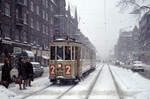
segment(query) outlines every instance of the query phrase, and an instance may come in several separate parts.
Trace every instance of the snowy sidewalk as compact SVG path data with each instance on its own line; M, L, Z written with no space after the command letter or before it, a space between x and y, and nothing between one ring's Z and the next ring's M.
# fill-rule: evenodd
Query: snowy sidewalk
M125 68L120 68L115 66L111 66L111 68L116 80L117 80L117 82L119 85L122 91L122 92L126 97L123 98L128 99L150 99L150 80L147 79L143 77L137 73L135 72L130 71L132 70L123 69Z

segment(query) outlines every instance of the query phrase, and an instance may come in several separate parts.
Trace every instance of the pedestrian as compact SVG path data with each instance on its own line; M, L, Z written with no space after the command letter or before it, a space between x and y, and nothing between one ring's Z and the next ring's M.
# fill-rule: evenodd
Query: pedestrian
M19 58L18 67L18 73L19 71L18 81L20 90L22 90L22 83L23 85L23 89L26 89L27 78L26 67L24 60L24 58L22 57Z
M10 72L12 68L12 67L8 58L5 58L4 61L4 65L2 67L2 84L7 88L8 88L11 81Z
M31 81L33 81L33 67L31 63L30 64L30 59L31 58L27 57L26 62L26 68L27 66L26 70L27 74L27 78L28 82L27 80L27 85L31 87Z

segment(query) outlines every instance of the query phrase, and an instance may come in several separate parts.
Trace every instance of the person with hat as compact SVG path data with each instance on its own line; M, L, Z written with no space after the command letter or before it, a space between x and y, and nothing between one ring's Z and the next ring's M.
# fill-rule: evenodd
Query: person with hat
M27 77L26 66L24 62L24 58L22 57L20 57L19 60L18 64L18 68L19 76L18 75L19 79L18 81L20 90L22 90L22 82L23 84L23 89L26 89Z

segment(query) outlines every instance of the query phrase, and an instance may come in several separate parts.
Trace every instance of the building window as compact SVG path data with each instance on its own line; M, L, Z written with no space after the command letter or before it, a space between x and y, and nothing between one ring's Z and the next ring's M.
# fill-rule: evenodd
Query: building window
M16 8L16 18L22 18L22 9L20 8Z
M50 23L53 24L53 18L51 17Z
M24 0L24 5L28 6L27 5L27 0Z
M44 20L45 18L45 11L43 9L43 13L42 16Z
M37 23L37 30L40 31L40 25L38 20Z
M48 26L46 26L46 33L48 36Z
M10 4L6 3L5 4L5 14L6 16L10 16Z
M27 33L25 32L23 32L23 41L26 42L27 40Z
M16 29L16 30L15 34L16 32L15 36L15 40L19 41L19 36L20 32L19 34L19 29Z
M34 29L33 23L33 21L34 23L33 18L31 18L31 24L30 24L32 29L33 27Z
M24 24L27 24L27 14L25 12L24 17Z
M31 1L31 10L33 13L34 10L33 1ZM42 0L42 1L43 1L44 0Z
M40 13L40 10L38 5L36 8L36 12L39 16Z
M4 28L4 30L5 38L10 39L10 26L9 25L5 25Z
M46 19L48 22L48 13L46 13Z
M51 8L50 9L52 13L53 11L53 6L51 4Z
M45 0L42 0L42 3L45 7Z
M45 25L43 23L43 34L45 34Z
M45 0L46 8L48 8L48 0Z
M20 10L16 9L16 18L19 18L19 11Z

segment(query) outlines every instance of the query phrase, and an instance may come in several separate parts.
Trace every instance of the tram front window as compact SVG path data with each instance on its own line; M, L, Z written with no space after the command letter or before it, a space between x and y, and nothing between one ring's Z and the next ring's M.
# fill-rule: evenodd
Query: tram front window
M51 60L55 60L55 46L51 46Z
M65 60L71 60L71 47L70 46L66 46L65 49Z
M63 60L63 46L58 46L57 49L57 60Z

